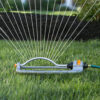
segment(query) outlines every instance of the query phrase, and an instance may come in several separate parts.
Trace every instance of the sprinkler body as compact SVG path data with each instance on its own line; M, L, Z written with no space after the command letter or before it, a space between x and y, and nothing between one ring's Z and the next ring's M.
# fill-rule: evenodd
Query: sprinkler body
M23 64L18 63L14 66L16 66L16 72L21 73L27 73L42 74L61 74L74 73L78 73L83 72L84 68L87 68L89 66L85 63L82 62L84 61L77 60L79 61L74 61L68 64L57 64L53 61L47 58L43 57L35 57L37 58L33 58L27 61ZM52 63L53 64L55 65L53 66L25 66L26 64L32 61L40 59L46 60Z

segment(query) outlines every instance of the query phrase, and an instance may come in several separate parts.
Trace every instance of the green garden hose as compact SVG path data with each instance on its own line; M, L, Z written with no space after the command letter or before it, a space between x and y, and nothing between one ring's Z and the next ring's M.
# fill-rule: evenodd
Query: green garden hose
M100 68L100 66L95 65L91 65L92 68Z

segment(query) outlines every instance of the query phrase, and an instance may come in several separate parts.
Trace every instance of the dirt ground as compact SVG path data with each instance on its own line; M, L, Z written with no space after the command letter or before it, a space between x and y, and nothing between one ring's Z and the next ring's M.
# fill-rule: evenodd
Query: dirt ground
M18 41L19 39L24 40L30 39L41 40L45 38L47 40L56 40L60 39L61 40L65 40L71 37L70 39L74 39L76 35L80 32L80 35L75 39L78 40L84 40L93 39L97 38L100 39L100 22L90 22L85 28L83 27L88 23L85 21L83 21L80 25L79 24L81 21L76 18L76 17L77 16L71 16L69 19L69 16L52 16L48 15L46 18L46 15L34 15L33 13L31 18L31 14L27 14L9 13L0 13L0 27L5 31L6 35L1 31L0 32L0 39L3 39L4 36L7 40L8 39L7 36L8 35L10 39L14 40L14 36ZM72 28L69 30L70 26ZM73 22L75 19L74 25ZM83 28L85 29L83 31L82 28ZM77 29L78 24L79 26L78 28ZM59 18L58 19L58 20L55 19ZM2 34L3 36L3 37L1 36ZM26 20L25 18L26 15ZM32 23L33 20L33 25ZM28 26L27 24L28 21ZM14 14L14 18L13 16ZM9 15L9 19L8 17ZM32 17L32 21L31 19ZM12 25L11 23L12 21ZM47 25L46 23L47 21ZM7 26L8 24L8 28ZM15 31L14 29L15 27Z

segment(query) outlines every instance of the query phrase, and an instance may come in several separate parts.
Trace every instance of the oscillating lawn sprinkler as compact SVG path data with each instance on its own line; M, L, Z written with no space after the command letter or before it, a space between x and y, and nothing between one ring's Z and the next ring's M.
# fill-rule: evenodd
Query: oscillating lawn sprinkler
M19 63L15 64L16 70L16 72L21 73L26 73L41 74L61 74L74 73L78 73L83 72L83 70L89 67L98 68L100 68L100 66L93 65L89 65L80 60L74 61L68 64L58 64L51 60L47 58L43 57L35 57L37 58L33 58L29 60L22 64ZM55 65L53 66L24 66L27 64L32 61L40 59L46 60L52 63L53 64ZM51 69L53 70L50 70Z

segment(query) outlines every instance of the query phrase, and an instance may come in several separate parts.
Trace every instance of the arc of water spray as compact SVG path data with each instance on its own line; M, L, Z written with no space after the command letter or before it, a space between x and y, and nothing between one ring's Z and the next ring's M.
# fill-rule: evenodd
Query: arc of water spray
M63 34L64 31L71 17L68 17L68 19L60 35L58 41L60 39ZM64 40L68 33L68 32L71 28L78 16L79 15L77 15L74 20L66 34L63 39ZM61 24L60 25L60 26L57 32L57 34L55 38L56 39L60 28L61 26ZM84 4L82 6L82 10L85 4L86 4L87 0L85 0ZM58 42L53 50L53 52L54 52L58 44ZM78 1L76 1L75 5L76 7L76 5ZM62 23L64 18L63 16L62 22L61 23ZM62 43L62 42L61 41L61 43ZM53 46L52 45L52 47L53 47ZM51 52L50 53L51 55Z
M52 46L51 46L51 43L50 43L50 46L49 45L48 52L47 53L49 54L49 57L50 57L51 52L49 53L50 48L52 48L58 35L58 32L59 32L60 28L61 27L62 23L65 16L64 16L66 13L67 8L65 10L63 17L62 16L61 22L59 26L53 43ZM59 15L57 16L56 22L54 26L53 33L51 37L51 41L54 35L54 31L55 31L56 25L59 17ZM64 27L67 25L71 16L69 16L67 21ZM76 6L77 2L78 2L78 0L76 1L74 6ZM74 9L74 7L72 8L71 15ZM59 38L58 41L60 38L63 32L61 34ZM59 9L59 12L61 8L61 5ZM56 44L57 45L58 43ZM55 48L57 48L55 47ZM59 14L60 14L60 13ZM50 47L51 46L51 47ZM53 51L54 51L54 50Z
M41 0L40 1L40 51L39 52L41 57L41 42L42 38L41 40L42 33L41 35L42 29L42 21L41 16L42 6L41 2L42 4Z
M18 38L20 38L17 33L17 31L14 26L8 14L7 13L5 7L4 9L4 5L3 5L1 0L0 1L0 2L8 18L16 34ZM1 15L0 16L2 19L4 23L6 23ZM21 47L18 43L17 41L17 43L19 47L20 49ZM16 39L12 33L13 38L16 40ZM7 24L6 25L7 27Z
M30 49L30 43L29 43L27 35L25 30L24 25L22 21L21 15L18 13L18 18L19 16L19 19L21 23L22 28L24 32L26 38L28 42L29 47ZM18 8L15 0L14 1L15 6L17 10L17 13L18 11ZM29 52L29 51L28 50L28 52ZM30 56L30 53L29 54Z
M12 25L17 35L18 35L17 32L13 24L12 24L12 21L10 19L4 7L3 8L5 11L8 18L9 19L12 26ZM3 21L6 25L7 26L6 22L3 20ZM16 40L12 33L13 38ZM20 46L20 44L18 44L20 46L20 48L23 48ZM9 2L7 2L9 6ZM20 37L18 37L20 41ZM18 23L16 22L16 24ZM2 2L1 3L2 4ZM16 4L16 2L15 3ZM17 9L17 7L16 8ZM13 16L15 18L14 16ZM2 19L4 19L2 18ZM13 15L13 14L12 15ZM16 21L16 20L15 20ZM21 20L22 21L22 20ZM8 27L7 28L8 28ZM21 34L21 33L20 33ZM28 49L28 48L27 48ZM28 51L29 51L29 50ZM28 52L27 52L28 53ZM29 54L30 54L30 53Z
M7 1L7 3L9 7L11 12L16 24L21 36L23 40L26 47L27 47L26 42L25 44L24 38L20 29L16 19L13 13L12 12L11 6L10 5L8 1L8 0ZM21 44L21 47L25 48L24 47L23 42L22 44L21 42L19 45ZM28 53L28 49L25 49L26 50L24 51ZM18 35L19 39L20 41L21 39ZM17 32L17 34L18 34L18 33Z
M62 41L64 41L64 40L71 28L75 22L76 18L77 20L78 15L77 15L74 20L66 34L61 42L59 46L60 49L60 45L61 46L63 42ZM64 30L66 27L70 18L71 17L69 17L66 24L65 25L60 35L58 41L60 39L64 31ZM82 10L85 4L86 4L87 0L85 0L84 4L82 6ZM58 44L58 42L53 50L53 53L56 48ZM57 49L57 51L58 51L58 50ZM53 54L52 55L53 57Z
M26 16L26 12L23 4L21 0L22 7L24 12L25 12L24 15L26 24L28 29L29 37L31 42L30 47L30 51L31 49L31 45L33 50L34 50L34 48L32 44L32 40L30 31L28 21ZM31 57L32 57L32 56L31 55Z
M77 37L77 36L81 35L80 34L90 22L91 21L94 16L95 18L95 16L99 11L100 13L100 9L96 11L96 12L92 17L85 25L82 29L75 37L69 44L65 50L64 50L58 58L56 58L54 59L59 59L59 57L61 57L63 54L68 48L69 46L70 48L70 46ZM63 49L65 46L64 44Z
M4 30L0 27L0 29L10 41L13 46L16 50L15 52L18 51L20 55L24 57L23 55L16 46L15 44L14 46L14 44L10 39L9 37ZM2 34L0 34L5 40L6 40ZM10 45L8 41L7 43Z
M46 39L49 40L50 30L51 32L51 26L53 19L53 13L55 8L56 0L54 0L53 11L51 16L50 25L47 37L48 38ZM46 51L48 47L48 41L47 40L47 46L46 44L45 49Z
M46 31L47 22L48 16L47 18L48 12L49 0L48 0L47 4L47 8L46 17L45 27L44 34L44 39L43 44L44 42L43 47L43 53L45 53L45 45L46 45L45 41Z
M34 48L36 51L36 47L35 38L35 31L34 30L33 19L31 11L32 13L31 3L30 5L30 0L27 1L29 1L29 5L31 17L32 28L34 40Z
M38 46L38 32L39 34L38 30L37 17L36 10L37 12L36 8L37 10L36 1L37 0L34 0L35 12L36 25L36 29L37 33L36 31L37 34L37 38L36 36L37 40L37 44ZM37 47L37 52L36 56L37 56L39 52L39 48Z
M66 43L65 41L64 47L66 45L71 37L75 32L80 25L86 17L89 12L90 10L91 12L91 10L94 6L96 4L97 0L96 0L93 5L92 5L88 11L82 19L81 21L73 32L67 41ZM59 53L57 55L55 53L54 57L56 55L56 58ZM60 48L62 49L59 51L60 53L63 48ZM59 45L59 49L60 47L62 45Z

